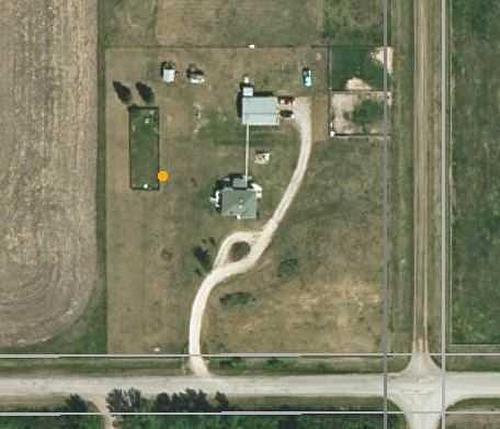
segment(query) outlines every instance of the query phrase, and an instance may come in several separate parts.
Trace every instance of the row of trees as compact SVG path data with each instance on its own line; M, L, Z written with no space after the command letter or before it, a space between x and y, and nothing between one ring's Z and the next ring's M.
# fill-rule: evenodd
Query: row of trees
M130 88L118 81L113 81L113 87L117 95L121 102L127 104L131 103L132 99L132 92ZM141 82L136 82L135 86L139 94L145 103L149 104L153 104L155 99L154 93L151 87Z
M213 401L210 401L207 394L201 390L187 389L183 392L175 393L171 394L163 393L158 394L153 400L145 398L139 390L132 388L127 390L119 389L115 389L108 394L107 399L108 409L112 412L216 412L227 411L231 409L228 398L225 394L218 392L216 393Z
M336 428L349 429L377 429L381 427L381 415L313 415L257 416L209 414L205 415L174 415L167 416L155 415L129 415L118 418L115 426L120 429L332 429ZM182 413L214 413L234 410L225 394L218 392L212 400L201 390L188 389L183 392L171 394L161 393L152 399L145 398L139 390L131 388L127 390L115 389L107 395L107 404L110 411L116 413L157 413L161 412ZM7 429L102 429L102 420L100 416L63 416L61 417L43 417L5 418L0 421L0 428ZM71 395L62 406L40 411L83 413L91 411L87 402L77 395ZM389 429L401 429L405 427L402 416L390 416Z

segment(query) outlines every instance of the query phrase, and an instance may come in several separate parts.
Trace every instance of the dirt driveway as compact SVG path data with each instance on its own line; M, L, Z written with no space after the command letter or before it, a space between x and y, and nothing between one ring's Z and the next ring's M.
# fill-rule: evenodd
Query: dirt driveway
M97 8L95 0L3 0L0 18L0 46L3 56L0 66L0 112L2 155L0 162L0 304L0 348L36 343L52 337L79 317L83 312L96 282L95 196L97 133L96 104L96 36Z

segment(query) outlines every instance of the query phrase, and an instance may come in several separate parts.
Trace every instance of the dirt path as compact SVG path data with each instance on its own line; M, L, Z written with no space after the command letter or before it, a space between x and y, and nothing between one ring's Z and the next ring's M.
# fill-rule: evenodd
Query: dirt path
M206 364L201 354L201 332L204 312L211 292L218 285L234 275L243 273L253 268L271 242L273 236L291 204L300 187L306 172L311 151L312 143L311 109L310 100L305 98L296 99L295 114L295 119L301 135L301 148L296 168L279 204L271 219L266 223L262 230L252 236L254 243L248 256L238 262L221 264L226 257L228 250L228 244L239 240L244 233L247 238L249 233L236 232L233 236L227 238L216 259L215 269L204 279L198 291L192 306L189 331L189 343L190 365L193 372L198 375L207 376L209 372Z
M3 56L0 66L0 113L2 154L0 165L0 347L19 346L47 340L66 327L81 315L96 283L96 239L95 235L96 207L95 201L97 134L97 77L96 57L97 11L96 0L1 0L0 45Z
M428 352L428 313L429 277L432 268L430 258L433 247L432 214L435 213L436 203L434 195L435 191L433 180L436 167L435 152L440 142L435 132L435 128L440 116L440 112L436 105L434 90L436 79L434 67L436 59L435 45L433 39L432 24L435 20L432 0L415 1L415 31L414 119L414 351L421 352Z

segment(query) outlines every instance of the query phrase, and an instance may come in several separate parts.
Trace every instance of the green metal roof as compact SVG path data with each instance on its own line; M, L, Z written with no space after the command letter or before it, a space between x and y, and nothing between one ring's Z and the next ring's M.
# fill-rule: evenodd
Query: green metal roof
M241 219L255 219L257 216L257 203L256 192L252 189L235 189L227 187L221 191L221 214L224 216L235 216Z

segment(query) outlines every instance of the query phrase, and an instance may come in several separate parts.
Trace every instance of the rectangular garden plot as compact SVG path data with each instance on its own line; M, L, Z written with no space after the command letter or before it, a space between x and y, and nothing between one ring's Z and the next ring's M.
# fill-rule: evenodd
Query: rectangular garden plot
M157 175L159 168L159 112L157 107L143 107L133 106L129 108L129 146L130 168L130 187L134 190L159 190L159 185Z

